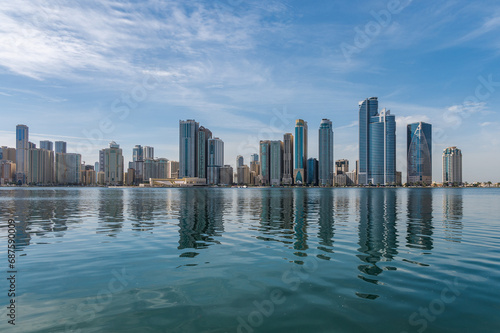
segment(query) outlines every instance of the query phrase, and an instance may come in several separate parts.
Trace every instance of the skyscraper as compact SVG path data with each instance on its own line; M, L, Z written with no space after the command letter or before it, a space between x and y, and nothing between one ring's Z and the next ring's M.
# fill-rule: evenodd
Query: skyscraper
M82 163L80 154L70 153L55 153L55 180L57 184L81 184L81 165Z
M270 156L269 167L270 185L274 185L278 186L281 185L283 169L283 141L270 141Z
M307 161L307 184L313 186L317 186L318 184L318 160L315 158L309 158ZM332 183L333 185L333 181L332 179Z
M301 184L306 181L307 169L307 162L308 154L307 150L308 146L307 135L308 129L307 122L301 119L296 120L295 133L295 147L294 151L295 155L294 168L294 180L295 184Z
M251 157L251 161L253 161L258 162L259 160L259 154L252 154Z
M333 186L334 164L334 146L333 129L332 122L328 119L322 119L319 130L319 164L318 168L319 184L321 186Z
M178 122L180 127L179 136L179 178L192 177L197 177L197 138L199 126L199 123L195 122L195 120L190 120L182 121L182 120Z
M144 160L144 151L142 146L140 145L136 145L133 149L133 162L142 161Z
M269 185L270 179L270 141L266 140L261 140L260 143L260 174L261 184L264 185Z
M447 147L443 152L443 184L449 183L453 183L462 184L462 154L461 150L456 147Z
M372 97L359 103L359 169L358 182L360 185L377 184L389 184L395 182L396 170L396 129L395 116L390 114L389 110L378 111L378 97Z
M336 175L338 175L345 174L349 172L349 161L345 159L341 159L343 160L337 160L335 163L336 171Z
M207 162L208 158L207 154L208 146L208 140L212 138L212 132L208 129L202 126L198 128L197 147L197 171L196 176L200 178L207 178Z
M236 168L240 167L244 165L244 160L243 156L239 155L236 158Z
M116 142L112 141L109 146L109 148L104 149L104 168L105 178L104 180L106 184L115 185L121 185L123 182L124 168L124 164L122 150Z
M43 149L52 151L53 149L53 142L46 140L42 141L40 141L40 149Z
M144 160L149 159L154 159L154 147L148 146L144 146L143 149L143 154Z
M66 153L67 151L67 143L63 141L55 141L55 153Z
M293 148L294 140L292 133L284 133L283 148L283 180L282 178L283 185L292 185L293 183L294 170L293 163Z
M432 182L432 125L424 122L418 122L407 125L407 182L411 184L422 184L424 183L430 185Z
M212 185L218 185L220 182L220 169L224 164L224 142L218 138L208 139L208 147L207 152L208 156L207 165L207 184Z
M26 183L29 170L29 131L28 126L24 125L17 125L16 128L16 178L17 182L21 182L22 184Z

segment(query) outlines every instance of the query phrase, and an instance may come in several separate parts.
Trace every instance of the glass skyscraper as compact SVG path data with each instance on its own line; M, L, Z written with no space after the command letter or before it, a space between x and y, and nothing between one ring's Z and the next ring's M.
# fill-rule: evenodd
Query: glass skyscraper
M292 133L284 133L283 148L283 176L282 181L283 185L292 185L293 183L294 168L293 167L293 147L294 139Z
M332 122L328 119L322 119L319 130L319 164L318 168L319 184L321 186L333 186L334 159L334 143Z
M378 111L378 97L372 97L359 103L359 175L358 181L360 185L366 185L371 184L375 185L379 184L383 185L388 184L395 183L396 179L396 129L395 116L391 114L389 110Z
M63 141L55 141L55 153L67 153L67 143Z
M307 122L301 119L297 119L295 129L295 147L294 151L295 155L294 162L294 180L295 184L302 184L306 182L308 152L307 150L308 146L307 135L308 129Z
M461 150L456 147L447 147L443 152L443 184L449 183L453 183L462 184L462 155Z
M418 122L407 125L407 182L410 184L426 184L430 185L432 182L432 125L424 122Z
M270 177L270 185L277 185L277 186L281 185L282 180L283 168L283 141L270 141L270 160L269 165L270 173L269 171Z
M180 128L179 135L179 178L192 177L197 177L197 136L199 127L199 123L194 120L188 120L184 121L180 120L179 123Z
M317 186L318 184L318 160L315 158L309 158L307 161L307 183L308 185ZM333 185L333 181L332 179L332 183Z
M207 178L207 160L208 140L212 138L212 133L209 129L204 127L205 126L200 126L197 133L198 137L197 138L197 167L196 176L200 178Z
M261 140L260 143L260 170L261 184L264 185L269 185L270 179L270 141L266 140Z
M28 126L24 125L17 125L16 128L16 178L17 182L21 182L22 184L26 183L29 170L29 131Z
M46 140L42 140L44 141L40 141L40 149L43 149L53 151L53 142Z
M142 161L144 160L144 154L143 147L140 145L136 145L133 149L133 162Z
M207 154L208 158L207 161L207 184L212 185L218 185L220 182L220 169L224 164L224 142L218 138L208 139L207 146Z

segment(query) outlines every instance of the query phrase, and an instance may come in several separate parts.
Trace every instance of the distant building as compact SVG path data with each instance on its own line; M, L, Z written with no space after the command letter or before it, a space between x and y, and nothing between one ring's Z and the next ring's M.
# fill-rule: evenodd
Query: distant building
M353 185L357 185L357 173L355 170L350 172L345 173L348 179L348 185L352 186Z
M294 184L300 184L304 183L307 179L307 170L308 148L308 129L307 122L301 119L296 120L295 132L294 163Z
M104 163L105 183L109 185L119 185L123 184L124 168L124 161L122 151L120 147L116 142L112 141L109 146L109 148L104 149Z
M99 151L99 169L96 169L96 171L100 172L104 172L105 162L105 158L104 149Z
M196 177L207 179L207 173L208 151L208 140L212 138L212 132L208 129L202 126L198 128L197 136L198 134L197 141L197 170Z
M70 153L56 153L55 160L55 180L57 184L66 185L74 185L81 184L81 166L82 162L80 154Z
M140 145L136 145L133 149L133 162L142 161L144 161L144 151L142 146Z
M27 183L37 185L48 185L54 183L54 174L55 170L54 165L54 152L50 150L40 149L29 149L28 158L29 164L29 168L27 180Z
M251 161L259 162L259 154L252 154L251 157Z
M247 165L243 165L243 166L238 167L237 175L238 177L237 181L238 185L249 185L250 183L250 170L248 166Z
M128 168L125 177L125 185L130 186L135 185L135 170L131 168Z
M16 158L16 149L14 148L10 148L6 146L2 146L0 149L0 160L11 161L15 164Z
M43 149L53 151L53 142L46 140L42 141L40 141L40 149Z
M314 186L318 186L318 160L315 158L309 158L307 161L307 184L310 185Z
M26 184L29 171L29 131L28 126L24 125L17 125L16 128L16 179L18 183Z
M407 125L407 182L410 184L426 184L428 185L432 184L432 125L424 122L418 122Z
M447 147L443 152L443 184L449 183L453 183L462 184L462 155L461 150L456 147Z
M390 184L395 182L396 170L396 127L395 116L391 115L390 111L385 109L378 111L378 97L372 97L359 103L359 166L358 181L360 185L379 184Z
M144 146L143 149L143 156L145 160L148 159L154 159L154 147L148 146Z
M182 119L179 123L180 130L179 131L179 178L192 177L197 177L197 140L199 125L195 120L190 120L182 121Z
M0 160L0 185L3 185L8 184L14 182L16 173L16 165L13 161L9 160Z
M270 183L270 145L271 141L267 140L261 140L260 143L260 181L261 185L269 185Z
M338 175L345 174L349 172L349 161L345 159L340 159L342 160L337 160L335 163L335 171L336 175Z
M55 153L67 153L67 143L63 141L56 141L55 144Z
M236 158L236 168L240 168L239 167L244 165L244 160L243 156L239 155Z
M86 186L92 186L96 185L97 181L96 173L93 166L87 165L86 165L81 172L81 183Z
M291 132L284 134L283 147L283 176L282 181L283 185L293 185L294 169L294 138Z
M333 186L334 166L334 138L333 127L332 122L328 119L322 119L319 130L319 168L318 166L319 184L321 186Z
M224 166L220 168L220 184L223 185L229 186L233 184L233 168L229 165L224 165Z
M283 170L283 141L270 141L270 152L269 157L270 155L269 166L269 178L270 176L269 183L270 185L277 186L281 185Z
M179 162L177 161L168 161L167 164L167 178L172 179L178 179L179 177Z
M212 185L218 185L220 182L220 169L224 164L224 142L218 138L208 139L208 148L207 152L208 156L207 165L207 184Z

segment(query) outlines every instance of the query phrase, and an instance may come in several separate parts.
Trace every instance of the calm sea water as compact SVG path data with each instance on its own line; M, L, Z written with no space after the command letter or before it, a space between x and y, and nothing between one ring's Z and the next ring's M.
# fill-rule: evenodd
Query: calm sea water
M494 189L176 189L122 189L60 188L4 189L0 190L1 253L0 266L7 277L7 219L15 218L18 250L16 254L16 326L8 325L6 315L8 280L2 278L0 331L27 332L458 332L500 332L500 189Z

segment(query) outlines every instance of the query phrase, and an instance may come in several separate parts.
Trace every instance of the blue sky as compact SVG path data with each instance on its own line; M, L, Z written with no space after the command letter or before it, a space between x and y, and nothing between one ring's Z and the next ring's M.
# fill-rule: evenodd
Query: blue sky
M335 159L349 158L353 169L358 153L358 101L378 95L380 107L389 109L397 116L398 168L406 175L406 123L425 120L434 126L433 179L441 182L441 152L448 146L461 147L464 158L464 181L500 181L500 117L497 106L500 101L500 2L485 0L480 2L415 0L365 1L254 1L232 0L208 1L86 1L82 3L61 1L21 0L1 5L0 14L0 102L2 113L0 145L15 146L15 125L22 123L30 126L30 140L38 144L41 139L68 141L68 151L81 153L88 165L97 161L98 151L114 139L124 149L125 161L131 160L133 146L137 144L155 146L155 156L178 160L178 119L195 119L225 141L225 163L234 165L236 155L243 154L246 160L256 151L260 139L281 139L284 132L292 132L295 118L304 118L309 124L309 156L317 157L317 131L322 118L332 119L335 129Z

